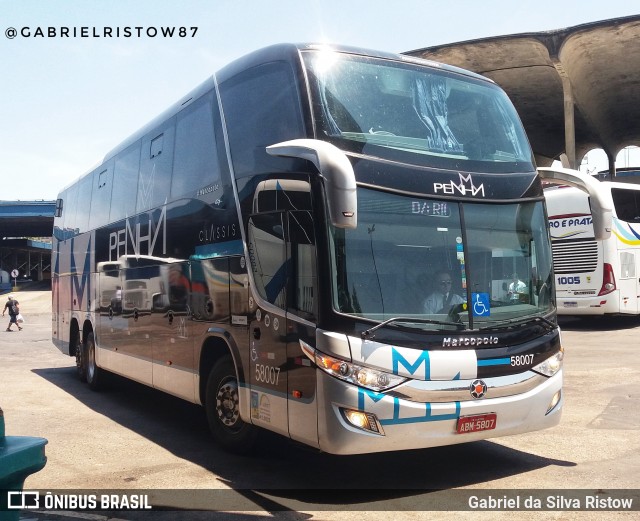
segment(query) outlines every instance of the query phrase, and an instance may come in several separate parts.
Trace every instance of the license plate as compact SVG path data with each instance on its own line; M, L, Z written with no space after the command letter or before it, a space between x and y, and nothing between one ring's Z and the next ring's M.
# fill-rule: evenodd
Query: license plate
M577 307L577 302L573 302L569 301L570 302L564 302L563 305L564 307L571 308Z
M462 434L483 431L495 429L497 421L497 413L488 413L488 414L460 417L457 423L457 433Z

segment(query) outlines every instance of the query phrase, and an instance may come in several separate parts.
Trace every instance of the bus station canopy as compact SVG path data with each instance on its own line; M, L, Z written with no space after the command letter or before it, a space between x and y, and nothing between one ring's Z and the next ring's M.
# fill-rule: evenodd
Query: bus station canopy
M594 22L563 29L493 37L449 44L406 52L405 54L454 65L479 73L492 79L506 91L517 109L525 127L539 166L548 166L565 153L564 164L572 168L577 168L585 154L593 149L602 148L608 156L611 170L618 152L628 145L640 145L640 15Z
M53 228L54 215L55 209L55 201L43 201L0 201L0 241L7 238L42 237L51 237Z

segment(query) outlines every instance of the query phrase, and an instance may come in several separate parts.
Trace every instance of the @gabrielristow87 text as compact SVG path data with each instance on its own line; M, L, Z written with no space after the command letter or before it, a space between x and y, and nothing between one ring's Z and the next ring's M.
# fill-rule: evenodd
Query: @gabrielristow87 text
M200 29L196 26L79 26L24 26L20 27L7 27L4 32L7 39L26 38L45 39L68 38L84 38L89 39L108 38L195 38Z

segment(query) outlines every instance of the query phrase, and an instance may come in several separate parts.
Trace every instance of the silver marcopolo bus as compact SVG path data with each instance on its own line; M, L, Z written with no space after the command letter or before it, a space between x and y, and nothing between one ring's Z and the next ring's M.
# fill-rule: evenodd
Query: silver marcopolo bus
M204 406L214 438L228 451L246 451L261 427L330 453L349 454L431 447L531 431L557 425L562 410L562 348L556 317L551 249L542 187L522 125L505 93L494 82L460 69L404 56L319 45L279 45L257 51L230 64L104 157L103 163L60 192L54 228L53 340L63 352L76 358L79 375L97 390L111 371ZM509 291L512 275L518 276L518 294Z

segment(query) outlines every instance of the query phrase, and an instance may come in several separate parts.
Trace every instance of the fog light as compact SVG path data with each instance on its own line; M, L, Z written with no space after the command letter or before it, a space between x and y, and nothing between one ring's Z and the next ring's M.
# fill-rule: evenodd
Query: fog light
M554 395L548 407L547 412L544 414L547 415L557 406L560 401L561 397L561 392L559 389Z
M357 428L377 434L384 435L382 428L377 418L374 414L361 411L345 409L341 409L344 418L352 425Z

